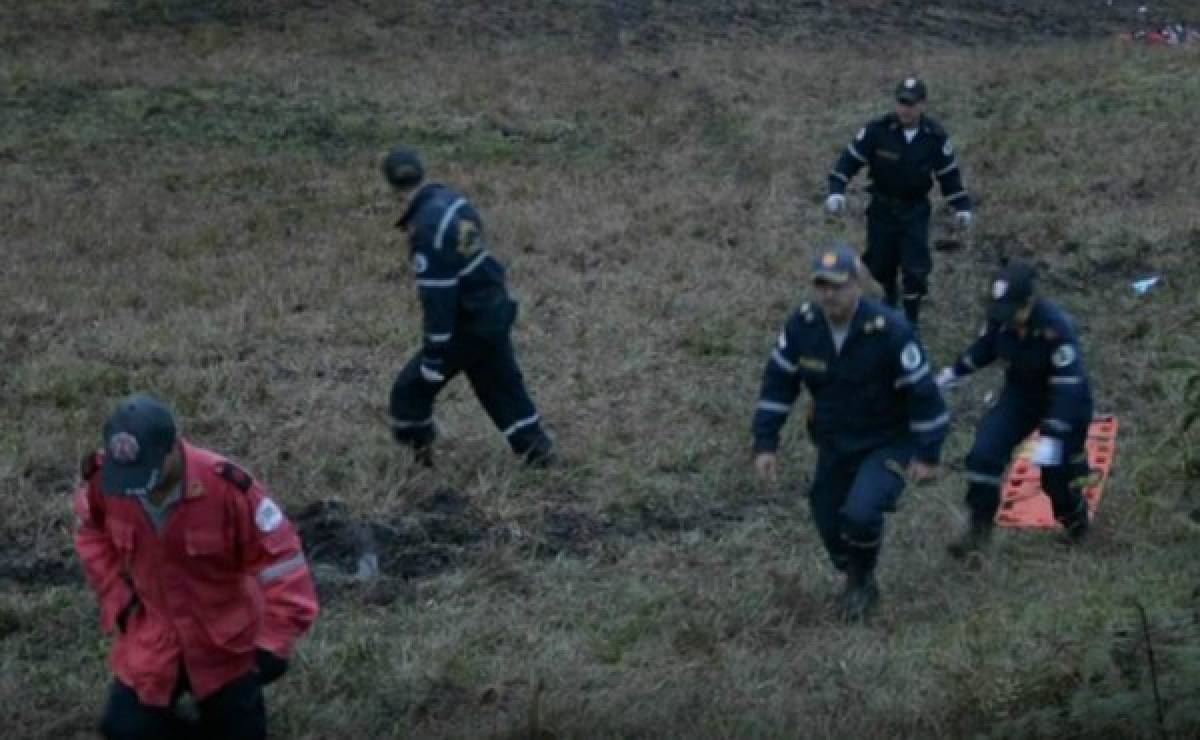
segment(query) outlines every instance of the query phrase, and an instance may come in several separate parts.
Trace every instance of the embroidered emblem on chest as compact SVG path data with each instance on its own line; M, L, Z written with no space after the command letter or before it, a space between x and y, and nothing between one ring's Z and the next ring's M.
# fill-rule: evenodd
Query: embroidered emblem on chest
M1069 366L1076 360L1076 350L1070 345L1064 344L1054 351L1052 358L1052 362L1055 367L1062 368Z
M827 364L825 361L814 357L802 356L797 358L796 365L801 368L808 370L812 372L822 373L827 370Z

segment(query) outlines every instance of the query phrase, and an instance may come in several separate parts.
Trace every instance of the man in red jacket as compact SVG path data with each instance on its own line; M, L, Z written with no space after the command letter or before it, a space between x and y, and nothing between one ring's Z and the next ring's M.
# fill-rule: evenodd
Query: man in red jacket
M315 588L296 532L263 486L234 463L180 439L172 412L161 402L143 394L122 400L104 426L104 450L85 457L75 504L77 521L76 546L88 578L100 601L102 630L117 635L110 662L115 675L100 729L107 738L165 738L189 734L172 709L183 692L190 691L198 704L201 737L264 738L267 730L262 687L284 673L293 644L311 626L319 612Z

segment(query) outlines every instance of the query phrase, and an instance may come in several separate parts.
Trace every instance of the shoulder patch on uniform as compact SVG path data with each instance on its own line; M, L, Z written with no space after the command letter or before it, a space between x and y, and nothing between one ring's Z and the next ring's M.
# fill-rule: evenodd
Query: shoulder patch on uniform
M419 275L425 273L428 268L428 258L423 254L418 252L413 256L412 265L414 273Z
M268 498L263 498L259 503L255 512L255 523L259 530L265 533L269 533L275 531L283 522L284 518L282 512L272 499Z
M911 341L906 344L901 353L900 357L901 365L905 370L910 371L917 369L921 365L922 355L920 348L915 342Z
M99 452L93 451L82 458L80 469L83 481L89 481L101 467L102 461Z
M227 461L216 464L216 471L220 476L240 490L245 491L249 490L253 484L253 479L245 470L230 462Z
M458 222L458 226L457 243L456 248L458 253L465 258L470 258L481 252L482 244L480 238L480 232L478 226L471 221L463 219Z
M1060 368L1064 368L1070 365L1075 361L1077 354L1075 348L1069 344L1063 344L1057 348L1053 354L1051 359L1054 366Z

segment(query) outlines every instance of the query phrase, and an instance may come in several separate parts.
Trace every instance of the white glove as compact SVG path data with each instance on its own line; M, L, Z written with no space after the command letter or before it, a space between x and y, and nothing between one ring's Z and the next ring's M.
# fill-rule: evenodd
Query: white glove
M1061 440L1051 437L1041 437L1038 442L1031 459L1032 462L1040 467L1056 466L1061 464L1062 456L1062 449L1063 445Z
M964 210L962 211L957 211L955 215L955 223L958 228L967 229L973 225L974 219L973 211Z
M960 377L958 376L953 367L948 366L943 368L935 378L935 382L938 388L942 390L947 390L956 387L961 381Z
M845 209L846 199L843 194L832 194L827 197L825 206L828 213L833 214L841 213Z

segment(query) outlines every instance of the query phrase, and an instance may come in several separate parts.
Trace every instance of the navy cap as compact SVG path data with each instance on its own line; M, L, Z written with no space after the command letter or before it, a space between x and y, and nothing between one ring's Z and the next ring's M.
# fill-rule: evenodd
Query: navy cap
M896 88L895 93L895 97L898 102L909 104L913 104L921 102L925 100L927 96L927 92L925 84L919 79L915 77L909 77L899 83Z
M1034 267L1028 262L1016 260L1009 263L1001 269L992 283L988 316L990 320L1000 323L1006 323L1012 320L1015 314L1028 304L1034 293L1036 275Z
M154 490L163 480L165 459L174 448L177 437L177 428L173 414L167 406L153 397L140 394L122 399L104 425L105 458L101 478L101 489L107 493L145 495Z
M402 189L409 189L420 183L425 178L425 171L424 166L417 152L411 149L401 147L392 150L385 158L382 167L385 178L394 187Z
M859 276L859 256L856 250L846 244L836 244L819 251L814 260L812 278L813 282L827 282L842 284L851 279Z

